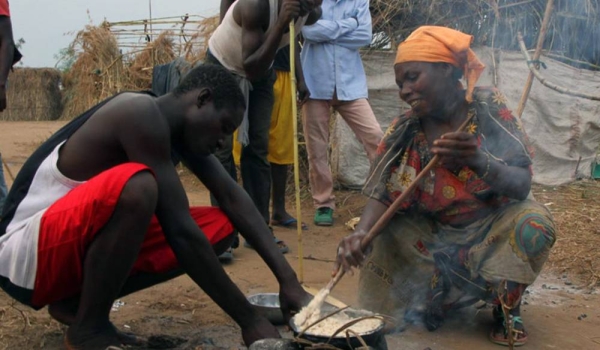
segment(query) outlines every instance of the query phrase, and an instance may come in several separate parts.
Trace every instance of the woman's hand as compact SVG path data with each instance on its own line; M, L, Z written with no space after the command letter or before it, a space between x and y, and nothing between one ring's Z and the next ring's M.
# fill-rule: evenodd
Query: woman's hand
M361 266L367 254L361 249L361 241L367 234L362 230L358 230L353 233L343 238L338 246L336 260L332 274L334 277L339 271L341 267L344 272L349 272L353 274L352 268L355 267Z
M430 151L435 155L440 155L440 163L450 169L462 166L467 166L478 173L484 169L487 159L485 155L479 148L476 137L472 134L465 132L450 132L442 135L440 139L435 140Z

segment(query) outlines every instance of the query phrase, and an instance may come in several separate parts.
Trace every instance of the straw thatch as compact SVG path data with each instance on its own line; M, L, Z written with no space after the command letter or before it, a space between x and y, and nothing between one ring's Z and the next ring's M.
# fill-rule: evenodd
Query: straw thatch
M61 90L61 75L59 71L55 69L45 68L17 68L9 75L9 82L7 92L7 109L0 114L0 120L17 121L26 121L55 120L59 118L62 111Z
M184 55L185 59L193 64L200 60L204 59L208 46L208 41L213 32L215 31L219 24L219 16L212 16L214 17L205 18L198 24L196 33L188 40L184 47Z
M60 119L72 119L92 106L123 89L123 67L122 56L115 38L105 26L96 26L88 25L81 31L77 35L71 46L75 53L77 58L74 64L64 75L64 84L65 88L64 97L64 112Z
M174 50L174 43L172 37L173 31L164 31L153 41L149 42L143 50L135 55L128 66L128 87L131 89L147 89L151 88L152 78L152 71L154 66L170 62L176 58Z
M373 20L373 29L376 39L374 47L378 48L389 47L393 48L419 26L427 24L447 26L474 35L476 44L502 49L518 51L517 33L522 32L527 47L534 47L538 37L547 0L371 0L371 9ZM600 0L554 0L554 7L543 49L550 51L553 56L577 67L600 69Z

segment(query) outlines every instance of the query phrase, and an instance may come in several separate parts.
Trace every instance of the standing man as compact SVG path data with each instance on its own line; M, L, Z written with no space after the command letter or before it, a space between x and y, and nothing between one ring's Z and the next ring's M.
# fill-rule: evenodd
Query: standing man
M13 65L20 60L21 55L15 46L12 31L12 26L10 16L9 4L7 0L0 0L0 112L5 110L7 106L6 93L7 83L9 72ZM4 178L1 154L0 152L0 218L2 217L3 205L7 192L7 186Z
M274 101L273 88L275 77L272 67L277 50L289 44L290 40L288 30L290 21L295 20L296 33L299 33L303 25L314 23L320 16L320 0L237 0L233 3L229 0L221 0L221 23L209 40L209 50L207 54L207 61L224 66L235 75L246 98L247 106L242 124L238 130L238 141L243 145L240 163L243 186L254 202L265 222L269 223L269 200L271 188L271 171L267 157L268 151L270 120ZM234 139L230 136L225 141L224 145L215 155L233 178L237 178L232 152ZM283 242L279 242L282 251L287 251L287 247Z
M285 198L289 166L294 164L294 145L292 103L290 60L290 48L287 46L278 50L273 64L273 68L277 77L273 87L274 91L274 97L269 134L268 157L271 169L272 187L272 193L271 198L272 202L271 225L289 228L296 228L297 220L286 211ZM296 71L298 102L301 106L308 98L309 94L304 81L299 54L300 47L298 43L296 53ZM240 143L234 140L234 155L235 163L239 164L241 149ZM307 230L308 226L302 223L302 229Z
M333 225L333 213L335 206L332 175L328 162L329 130L330 108L334 108L344 119L364 146L371 162L376 156L376 149L383 135L382 131L367 100L368 92L366 77L358 49L371 43L372 36L371 19L368 0L324 0L322 4L322 17L313 25L304 27L302 31L305 41L301 56L305 79L311 97L303 106L303 123L309 163L309 178L314 204L317 209L314 219L315 225L328 226Z

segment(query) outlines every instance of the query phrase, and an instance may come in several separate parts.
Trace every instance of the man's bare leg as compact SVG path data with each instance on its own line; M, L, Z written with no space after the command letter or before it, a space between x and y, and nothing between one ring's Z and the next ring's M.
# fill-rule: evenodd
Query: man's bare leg
M170 280L179 276L185 273L180 268L166 273L160 274L146 273L142 272L129 277L118 295L119 298ZM75 297L59 301L48 306L48 311L51 317L60 323L69 326L74 323L79 306L80 300L80 295ZM143 345L145 340L130 333L123 332L112 326L116 330L119 341L124 345ZM217 256L221 254L231 246L234 236L232 231L232 234L223 239L213 246Z
M109 315L113 302L118 296L136 260L156 206L158 193L156 181L149 172L142 172L132 177L124 187L111 219L107 223L99 232L89 247L84 260L82 290L76 315L74 320L67 331L66 340L72 347L84 349L104 349L110 345L121 346L116 330L109 321Z

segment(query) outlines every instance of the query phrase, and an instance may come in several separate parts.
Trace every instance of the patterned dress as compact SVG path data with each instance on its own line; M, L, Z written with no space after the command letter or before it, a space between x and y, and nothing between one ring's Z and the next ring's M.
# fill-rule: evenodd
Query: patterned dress
M428 305L451 307L465 295L497 303L497 291L502 282L509 282L511 302L518 302L525 285L532 284L540 271L555 240L554 224L550 213L544 206L530 199L520 201L498 194L476 173L467 166L453 170L437 165L423 180L417 188L401 206L399 212L373 244L373 249L364 266L359 284L359 299L364 301L373 295L380 295L379 301L362 303L368 308L373 305L391 305L380 300L395 294L386 289L406 289L409 284L414 290L407 294L419 293L411 279L419 279L428 274ZM363 191L368 196L388 206L405 190L432 158L427 141L417 117L409 111L390 125L379 147L379 157L374 163ZM494 161L507 165L531 170L533 152L520 121L507 109L505 96L495 88L475 88L473 103L469 103L468 112L472 117L466 131L476 136L480 149ZM422 268L430 264L432 269Z

